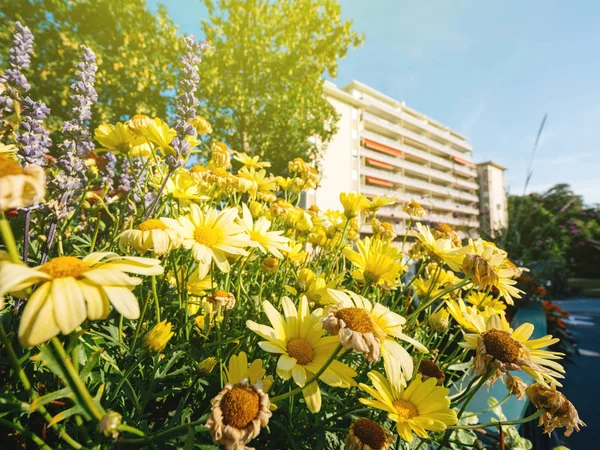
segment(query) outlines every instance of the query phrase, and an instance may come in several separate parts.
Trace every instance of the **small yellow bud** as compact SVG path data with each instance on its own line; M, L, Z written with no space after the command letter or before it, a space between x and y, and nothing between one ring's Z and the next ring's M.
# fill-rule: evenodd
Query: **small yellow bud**
M212 133L212 126L203 116L198 116L193 119L189 120L189 122L200 136Z
M211 162L215 168L219 168L228 169L231 165L231 161L229 151L226 144L222 142L216 142L211 145L211 152L212 150L211 158Z
M433 314L428 318L428 322L431 328L435 331L441 332L447 330L449 326L449 312L444 308Z
M202 361L198 364L197 369L201 374L207 375L211 373L218 362L216 358L212 357L208 357Z
M262 266L263 270L269 274L272 274L276 272L279 264L279 260L276 258L270 257L263 259Z
M163 351L166 346L168 342L175 333L171 331L172 325L165 320L154 326L144 337L144 345L149 352L159 353Z

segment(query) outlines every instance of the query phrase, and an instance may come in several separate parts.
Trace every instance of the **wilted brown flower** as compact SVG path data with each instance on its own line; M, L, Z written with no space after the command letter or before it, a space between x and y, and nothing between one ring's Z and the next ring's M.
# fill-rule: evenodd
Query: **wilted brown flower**
M537 382L527 388L525 392L536 408L545 410L539 420L539 426L543 426L545 433L550 434L555 428L566 427L565 436L570 436L573 431L579 431L581 426L587 426L579 417L578 413L573 405L563 394L556 390L556 386L547 387Z
M395 435L375 422L365 418L359 418L350 426L346 442L346 446L347 450L387 450L396 439Z

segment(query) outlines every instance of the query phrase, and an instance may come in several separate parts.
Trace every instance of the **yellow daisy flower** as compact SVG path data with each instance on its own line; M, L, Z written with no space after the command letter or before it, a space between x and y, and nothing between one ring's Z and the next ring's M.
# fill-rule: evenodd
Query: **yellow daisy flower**
M493 287L497 289L502 297L510 304L513 305L513 298L520 298L522 291L515 287L518 282L514 279L519 272L515 265L508 260L506 252L500 249L493 244L480 239L475 241L470 240L469 245L457 252L465 256L462 265L463 272L471 277L474 283L484 290Z
M204 264L210 264L211 260L215 262L218 268L224 272L229 272L230 266L226 255L247 255L245 249L249 244L249 237L244 231L244 227L236 222L238 217L237 209L230 208L220 211L209 207L205 213L197 204L190 204L190 214L178 218L177 220L164 218L169 227L179 232L183 238L182 247L191 250L194 259Z
M384 366L388 374L393 374L394 380L405 385L407 380L411 379L413 374L413 360L409 353L394 339L399 339L412 345L424 353L428 352L427 348L417 341L402 332L402 327L406 322L405 318L391 311L380 303L372 302L361 296L350 291L344 291L329 289L329 293L337 302L333 307L329 308L327 314L323 319L323 328L331 334L337 334L342 345L346 348L351 348L364 354L370 362L377 361L381 355L384 360Z
M477 332L465 334L464 341L459 344L463 348L476 351L474 363L474 371L481 376L487 374L488 368L494 369L490 383L510 371L524 371L537 381L545 385L549 382L561 386L556 378L564 378L564 368L554 360L560 360L564 354L544 349L560 340L549 335L529 341L535 327L529 323L524 323L514 330L509 326L507 321L501 316L491 316L482 327L481 320L476 321Z
M36 165L29 165L22 167L15 160L4 154L0 154L0 211L4 211L15 208L20 208L32 205L43 200L45 193L45 173L43 168Z
M192 125L198 134L202 136L202 135L211 134L213 130L211 125L203 116L197 116L193 119L188 120L188 123Z
M369 212L374 213L378 211L381 208L386 206L395 204L397 199L396 196L388 196L385 195L381 196L375 196L368 200L367 208L366 208Z
M280 355L277 365L277 374L286 381L293 377L297 385L302 387L313 375L321 369L338 346L338 336L323 336L324 331L321 323L322 309L317 309L310 313L307 298L302 295L298 309L288 297L282 297L283 317L268 300L263 302L263 309L273 327L262 325L250 320L247 323L248 328L266 340L259 342L259 346L265 351ZM330 386L346 388L356 385L353 379L358 373L340 361L334 360L324 372L320 375L319 379ZM321 393L317 380L305 388L302 392L308 408L312 412L318 412L321 407Z
M417 239L423 248L430 256L439 258L449 266L452 271L457 272L461 270L462 263L464 258L464 254L458 253L456 247L451 239L444 238L436 239L428 226L424 226L418 222L416 224L417 230L412 230L412 235L417 238Z
M165 153L174 153L174 150L171 144L176 135L176 131L165 122L163 122L160 118L156 118L153 120L145 121L137 130L138 133Z
M340 195L340 201L344 209L344 215L349 219L356 217L364 208L368 206L368 199L364 195L354 192L342 192Z
M98 126L95 130L94 139L104 147L96 151L112 151L123 154L128 154L132 144L136 137L130 130L128 126L118 121L116 125L110 124L103 124Z
M369 237L365 237L365 239L356 242L358 252L354 251L351 247L347 247L343 251L344 256L355 266L359 267L352 272L353 277L359 281L381 285L388 287L395 287L399 282L399 278L406 269L404 265L400 263L401 257L399 251L393 244L377 239L373 239Z
M148 219L143 222L135 229L123 231L119 238L119 245L122 250L127 247L132 247L142 253L148 251L152 251L157 255L162 255L181 246L182 238L176 230L169 229L168 225L161 219Z
M260 198L268 198L273 196L273 192L277 190L277 179L271 175L267 175L266 170L257 170L252 167L247 168L243 167L237 174L238 177L253 182L253 186L249 191L250 197L254 200L257 196Z
M286 237L282 236L283 231L268 231L272 224L267 218L261 217L254 221L250 212L246 204L242 204L242 216L241 221L249 236L249 246L253 248L258 248L263 254L271 253L278 258L283 259L282 251L289 251L290 249L287 244L290 240Z
M260 161L259 156L251 156L243 152L235 152L233 159L241 163L244 167L258 169L262 169L266 168L271 167L271 163L266 161Z
M33 285L39 285L26 303L21 320L18 333L21 344L26 347L32 347L48 340L60 332L66 335L72 332L86 320L97 320L106 318L110 312L109 303L113 305L121 315L129 319L137 319L140 314L138 301L131 291L143 281L139 278L128 276L126 272L142 275L158 275L164 272L159 260L139 257L127 257L108 252L95 252L81 259L73 256L63 256L55 258L40 266L30 268L24 265L5 262L0 265L0 298L6 293L17 293Z
M410 202L403 206L402 210L412 217L423 217L426 213L425 209L415 200L413 198Z
M261 359L255 359L249 366L248 363L246 352L241 352L237 355L232 355L229 360L228 365L225 369L225 383L236 384L240 383L242 380L247 379L250 384L256 384L257 382L261 382L264 392L268 393L273 383L273 375L265 376L267 371L263 368Z
M456 424L458 420L455 410L450 409L450 400L447 396L449 392L448 388L436 386L437 381L435 377L424 381L419 373L406 388L399 387L377 371L371 371L368 375L373 387L360 382L359 387L372 396L374 399L360 398L359 401L364 404L387 412L388 418L396 423L397 431L402 440L412 444L414 434L423 439L428 439L427 431L442 432L446 430L447 426Z
M477 308L478 310L483 311L485 316L489 317L495 314L503 314L508 306L502 300L484 292L476 291L471 291L466 297L466 301Z
M466 305L462 299L446 299L446 309L463 330L472 332L476 332L481 329L485 329L485 323L490 316L485 314L485 311L480 311L477 307L470 305Z

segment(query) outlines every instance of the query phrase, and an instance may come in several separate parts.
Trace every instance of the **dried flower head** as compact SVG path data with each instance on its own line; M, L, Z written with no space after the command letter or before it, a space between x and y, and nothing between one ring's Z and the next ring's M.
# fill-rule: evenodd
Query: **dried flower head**
M261 427L266 427L272 414L269 409L270 403L268 395L264 393L260 382L249 386L247 379L235 385L227 384L224 388L212 401L211 415L207 421L207 426L214 442L222 445L228 450L239 450L246 449L245 445L259 435Z
M414 217L423 217L425 214L425 210L418 202L413 199L414 200L409 200L411 201L402 207L403 211L407 213L409 216Z
M396 436L392 433L375 422L366 418L359 418L350 426L346 442L346 448L349 450L385 450L389 449L390 445L396 441Z
M566 427L565 436L570 436L573 431L580 431L580 426L587 426L579 417L577 411L573 405L563 394L556 390L556 385L546 386L538 382L531 385L525 391L530 400L536 408L545 410L539 420L539 426L543 425L545 433L550 434L555 428Z
M236 302L235 296L231 293L223 290L218 290L208 296L208 301L216 308L220 307L225 310L230 310L235 306Z
M420 363L418 369L418 373L422 374L423 382L430 378L434 378L437 380L436 385L439 386L443 386L445 379L445 375L443 371L436 365L434 361L427 359L423 359Z

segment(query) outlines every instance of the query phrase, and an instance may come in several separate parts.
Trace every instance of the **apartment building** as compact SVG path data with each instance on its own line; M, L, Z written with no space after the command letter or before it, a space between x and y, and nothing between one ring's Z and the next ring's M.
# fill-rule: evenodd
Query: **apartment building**
M409 217L402 209L402 205L412 199L416 200L428 211L423 222L446 223L461 233L463 237L479 235L480 202L477 166L472 161L472 147L464 136L392 98L356 80L341 89L326 80L325 91L328 99L340 115L337 134L324 151L322 166L323 181L320 187L307 198L309 204L315 204L322 208L339 208L339 193L346 191L357 191L370 197L374 195L396 195L398 204L381 209L377 217L393 224L398 236L406 235ZM361 232L370 233L370 226L365 226Z
M488 162L478 163L477 167L480 187L479 192L481 209L480 216L481 229L484 234L492 235L500 229L506 228L508 224L508 204L504 181L504 173L506 168L492 161L486 161Z

